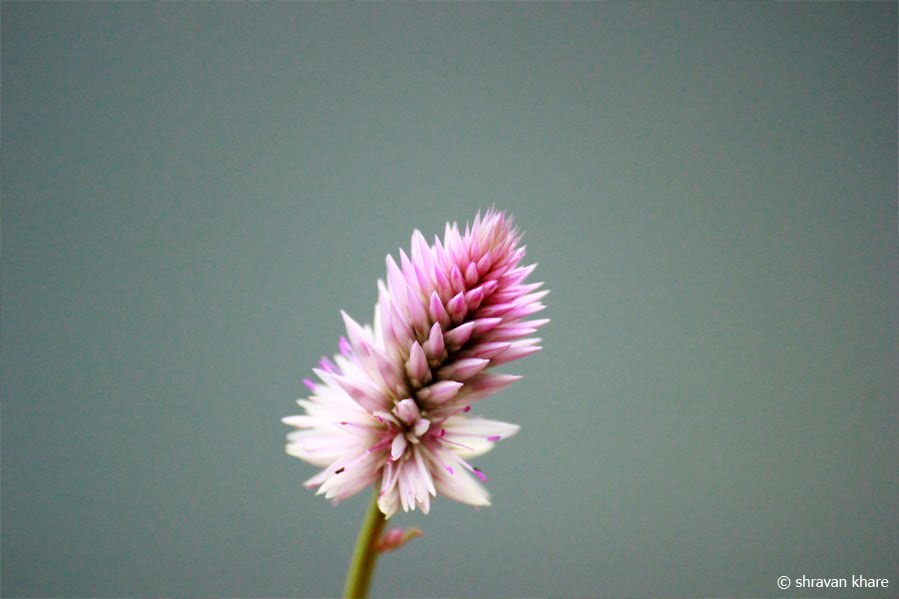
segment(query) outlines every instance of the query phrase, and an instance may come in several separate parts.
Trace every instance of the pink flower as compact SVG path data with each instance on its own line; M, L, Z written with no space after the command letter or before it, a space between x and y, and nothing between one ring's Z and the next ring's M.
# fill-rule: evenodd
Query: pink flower
M348 338L340 337L339 352L332 360L324 357L314 371L320 382L304 381L313 395L298 402L306 414L286 417L282 421L299 429L289 434L286 452L324 469L304 484L336 503L376 483L380 487L378 506L387 517L401 509L429 511L430 498L439 494L473 506L489 506L489 495L481 484L487 477L468 461L489 451L496 442L516 434L517 425L468 415L473 403L502 389L521 377L491 372L489 368L512 361L539 350L539 338L527 338L549 319L525 320L545 307L539 301L548 291L536 291L543 283L523 283L537 265L519 266L526 253L509 215L490 209L461 234L456 224L446 226L444 239L430 246L417 229L412 236L411 257L401 250L399 264L387 256L387 285L379 281L379 300L375 308L374 326L362 326L342 312Z

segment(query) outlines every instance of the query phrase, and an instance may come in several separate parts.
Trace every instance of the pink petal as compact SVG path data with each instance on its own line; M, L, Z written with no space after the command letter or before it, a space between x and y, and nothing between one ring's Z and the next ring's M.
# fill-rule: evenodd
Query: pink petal
M418 391L418 395L419 399L424 401L428 406L438 405L452 399L463 385L463 383L455 381L443 380L423 388Z
M496 393L520 379L522 377L517 375L483 372L466 381L464 388L452 402L453 406L463 403L467 404L479 400Z
M399 249L403 276L407 286L417 292L419 291L418 283L418 279L413 265L406 254L403 249Z
M443 338L448 350L453 351L457 349L467 342L471 336L475 328L475 322L467 322L452 329L443 332Z
M410 398L406 398L397 403L396 412L400 419L407 425L411 425L417 421L420 417L420 412L415 401Z
M407 305L409 309L410 320L414 330L419 335L424 335L427 331L430 324L427 312L419 297L411 288L407 287Z
M434 260L432 251L422 233L417 229L415 229L412 236L411 245L411 252L412 260L415 265L421 265L423 272L432 272L434 269Z
M490 364L490 360L479 358L468 358L454 361L441 368L436 372L439 379L449 379L459 381L465 381L480 372Z
M439 294L440 298L444 301L450 298L454 293L452 290L452 286L444 270L442 265L436 268L434 273L435 275L436 290Z
M482 335L493 329L502 323L503 319L499 317L493 317L489 318L478 318L470 322L474 323L474 334L478 335Z
M520 282L529 275L536 269L537 263L531 265L514 269L503 275L499 284L505 287L514 285Z
M501 365L524 357L542 349L538 344L540 341L539 337L522 340L513 342L509 350L494 358L492 363L495 365Z
M464 278L457 264L454 264L451 269L449 278L453 292L457 294L462 293L465 289L465 283Z
M449 315L446 311L441 300L436 291L433 291L430 297L429 308L429 315L431 320L439 324L443 327L446 327L451 324L451 319Z
M476 358L493 359L501 354L511 347L511 342L487 342L485 343L478 343L465 350L459 352L454 356L459 359L472 358Z
M493 258L491 253L487 252L477 261L476 267L478 271L481 276L485 275L489 270L493 263Z
M370 385L359 380L340 375L332 375L332 379L355 401L363 408L370 412L374 412L384 408L389 405L390 401L388 397Z
M453 323L460 323L467 313L468 309L465 299L464 292L460 292L447 302L446 309L451 318Z
M465 281L468 286L474 286L479 279L479 275L476 263L470 261L465 270L464 277Z
M400 269L397 265L392 256L388 255L386 258L388 281L388 286L390 293L394 296L401 293L404 294L406 284L402 273Z
M414 341L410 350L409 358L405 364L405 369L410 381L414 387L420 387L430 381L431 374L425 353L418 341Z
M478 309L485 296L484 288L478 287L465 293L465 303L468 310L472 312Z
M430 364L434 365L443 361L446 357L446 349L444 343L443 333L439 323L435 323L431 329L429 337L423 348Z

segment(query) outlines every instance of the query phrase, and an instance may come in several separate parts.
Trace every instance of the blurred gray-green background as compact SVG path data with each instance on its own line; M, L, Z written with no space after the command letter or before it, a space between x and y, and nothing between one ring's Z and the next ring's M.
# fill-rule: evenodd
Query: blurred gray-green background
M2 589L3 596L332 596L338 594L367 495L335 507L300 486L316 469L284 454L284 415L296 413L303 378L342 334L339 308L369 322L386 255L407 246L414 227L430 236L490 205L513 212L548 289L544 351L503 370L527 375L515 387L478 407L479 414L522 424L522 432L479 461L489 478L494 506L477 512L442 498L429 515L403 513L395 521L424 528L426 537L381 561L372 590L376 596L821 596L822 591L777 590L776 577L889 577L889 591L840 591L858 597L894 596L897 588L897 3L707 4L174 4L2 2Z

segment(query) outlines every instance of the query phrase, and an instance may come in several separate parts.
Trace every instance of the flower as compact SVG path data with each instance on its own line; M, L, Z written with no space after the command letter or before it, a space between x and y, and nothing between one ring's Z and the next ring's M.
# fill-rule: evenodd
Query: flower
M417 229L412 236L410 257L401 249L399 263L387 255L387 284L378 280L379 296L372 325L361 325L342 312L347 332L333 360L324 357L314 371L320 381L303 380L313 394L298 401L306 414L286 417L283 422L299 429L288 434L287 453L324 469L304 483L336 504L375 483L380 486L378 506L387 518L401 509L429 511L431 498L439 494L472 506L489 506L489 494L481 484L487 477L467 460L488 452L496 441L510 437L520 429L517 425L468 415L472 404L511 384L520 377L488 370L540 350L538 338L527 338L549 319L525 320L545 307L540 301L549 291L537 291L542 283L523 283L537 265L519 266L526 249L520 245L521 235L507 214L490 209L461 234L458 226L447 224L443 241L436 237L431 246Z

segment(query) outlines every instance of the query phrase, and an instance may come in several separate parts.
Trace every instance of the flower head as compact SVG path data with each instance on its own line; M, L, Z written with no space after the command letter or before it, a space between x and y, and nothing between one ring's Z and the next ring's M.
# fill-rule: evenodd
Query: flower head
M312 395L298 401L306 414L286 417L282 421L299 429L288 434L287 452L324 469L304 483L336 503L375 483L380 486L378 506L387 517L401 509L429 511L430 498L439 494L473 506L489 505L489 495L482 484L487 477L468 461L489 451L495 443L518 432L517 425L468 415L472 405L521 377L491 372L490 368L525 356L539 350L539 338L527 338L548 319L525 320L545 307L539 301L548 291L537 291L542 283L523 283L537 265L519 266L526 251L509 215L490 209L462 233L456 224L446 226L444 239L429 245L419 231L413 232L410 256L400 249L400 263L387 256L387 283L378 280L379 296L372 325L362 326L342 312L347 331L333 360L324 357L314 371L320 381L304 380Z

